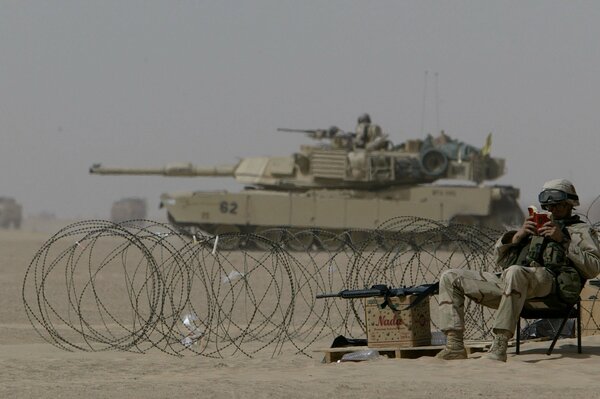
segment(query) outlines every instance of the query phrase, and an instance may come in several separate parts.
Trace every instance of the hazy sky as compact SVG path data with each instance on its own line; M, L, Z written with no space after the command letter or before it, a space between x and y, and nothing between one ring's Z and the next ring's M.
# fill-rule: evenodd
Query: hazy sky
M317 128L335 125L351 131L359 114L368 111L396 143L443 129L451 136L481 147L488 132L493 132L492 155L506 158L508 173L496 182L520 187L522 204L534 203L542 182L554 177L572 178L582 198L594 198L600 191L597 175L600 117L600 1L279 1L43 1L5 0L0 3L0 182L0 194L17 197L27 215L47 211L62 217L108 217L112 201L129 195L148 198L150 218L164 214L157 209L159 194L170 191L238 189L243 187L227 179L89 176L88 168L93 162L123 166L160 166L171 161L189 161L202 165L233 163L241 156L288 155L306 140L300 135L277 133L276 127Z

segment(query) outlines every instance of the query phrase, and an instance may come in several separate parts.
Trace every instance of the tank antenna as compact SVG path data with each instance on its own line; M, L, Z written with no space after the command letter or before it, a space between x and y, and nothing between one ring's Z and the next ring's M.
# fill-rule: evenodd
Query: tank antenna
M424 75L424 84L422 108L421 125L421 136L425 135L424 134L425 112L426 114L426 98L427 90L428 72L429 71L425 70Z
M435 104L436 108L435 113L436 111L436 130L438 134L441 130L440 129L439 118L439 102L438 79L438 72L435 72L434 77L435 75Z

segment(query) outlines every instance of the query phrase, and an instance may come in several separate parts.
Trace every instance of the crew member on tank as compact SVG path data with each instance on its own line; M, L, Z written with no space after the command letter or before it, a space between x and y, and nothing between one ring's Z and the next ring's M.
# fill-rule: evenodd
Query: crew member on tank
M375 141L377 138L382 136L382 130L380 126L376 124L371 123L371 119L368 113L364 113L358 117L355 142L354 144L355 148L365 148L369 142Z

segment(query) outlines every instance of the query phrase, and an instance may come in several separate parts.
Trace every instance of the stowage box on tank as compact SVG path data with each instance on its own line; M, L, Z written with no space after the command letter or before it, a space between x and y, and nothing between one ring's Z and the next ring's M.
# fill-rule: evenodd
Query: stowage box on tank
M184 176L229 176L246 186L240 193L198 191L162 194L161 202L171 223L190 232L198 231L213 234L232 232L258 233L281 227L292 231L318 228L349 237L376 228L388 219L398 216L415 216L447 222L463 223L496 228L522 223L524 215L518 204L519 190L511 186L486 186L482 182L496 179L504 174L504 159L490 157L491 134L481 149L451 138L443 132L437 137L427 136L424 140L414 139L395 146L376 124L360 123L355 132L347 133L335 127L324 130L278 129L284 131L301 132L318 141L317 145L303 145L297 153L287 156L245 158L233 165L198 167L190 163L169 164L162 168L112 168L96 164L91 167L90 173L101 174ZM458 184L432 184L439 179L456 180Z

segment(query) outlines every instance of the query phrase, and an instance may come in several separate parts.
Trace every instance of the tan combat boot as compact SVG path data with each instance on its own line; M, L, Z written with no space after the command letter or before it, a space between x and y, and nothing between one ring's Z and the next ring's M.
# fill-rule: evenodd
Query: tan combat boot
M487 353L486 358L505 362L507 361L507 354L508 342L512 335L509 330L499 330L501 329L495 331L495 337L491 347Z
M449 330L445 332L447 340L445 348L436 355L436 358L446 360L451 360L466 359L468 358L466 350L464 346L463 337L463 330Z

